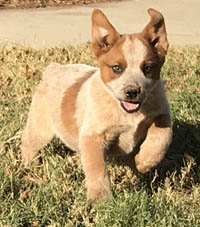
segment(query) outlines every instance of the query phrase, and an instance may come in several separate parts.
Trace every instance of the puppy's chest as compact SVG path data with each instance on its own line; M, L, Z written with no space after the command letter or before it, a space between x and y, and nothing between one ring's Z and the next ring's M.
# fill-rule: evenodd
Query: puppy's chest
M108 127L105 131L105 135L106 143L111 143L109 142L114 141L117 139L118 141L123 140L127 143L132 144L137 136L137 134L144 133L140 132L140 128L144 128L144 125L146 125L147 120L145 116L142 114L138 114L140 113L136 114L131 114L127 116L123 116L114 124Z

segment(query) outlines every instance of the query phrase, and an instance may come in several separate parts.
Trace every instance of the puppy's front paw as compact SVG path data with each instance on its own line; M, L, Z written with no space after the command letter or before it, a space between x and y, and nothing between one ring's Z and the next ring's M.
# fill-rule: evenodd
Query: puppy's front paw
M112 196L111 191L108 191L103 188L90 188L92 189L88 190L88 203L90 204L94 203L98 203L106 201L110 199L111 199Z
M21 152L22 164L23 162L24 166L26 166L30 165L33 160L34 156L34 153L29 150L29 149L22 145L20 146Z
M149 163L143 159L141 158L140 154L137 154L135 157L135 165L137 169L139 172L144 174L150 171L152 166L148 164L151 164Z
M97 203L104 202L110 199L111 199L112 195L111 196L111 192L105 190L99 189L91 189L89 193L88 191L88 204Z
M111 199L112 195L111 190L109 177L107 176L103 179L99 179L91 183L88 183L88 202L89 204L93 203L97 203L106 201L110 199Z

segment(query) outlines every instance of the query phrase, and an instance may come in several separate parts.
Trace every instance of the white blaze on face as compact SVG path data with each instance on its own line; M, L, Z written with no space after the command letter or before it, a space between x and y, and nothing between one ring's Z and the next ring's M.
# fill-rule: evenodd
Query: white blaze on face
M148 52L147 53L148 50L141 40L136 37L135 36L132 40L128 35L126 35L126 39L123 44L122 49L125 60L127 64L127 66L120 76L120 77L114 79L107 84L111 89L115 97L119 100L121 100L121 104L126 111L129 112L137 111L140 106L140 104L136 101L137 102L131 101L126 101L126 96L125 91L127 87L131 87L131 86L135 88L140 87L142 92L144 86L148 81L149 79L145 77L143 72L141 68L141 65L144 61Z
M144 60L147 53L147 48L143 43L142 41L137 38L136 38L132 40L127 36L124 44L122 50L127 63L127 67L126 69L127 71L131 70L132 71L136 71L141 70L140 67L141 64Z

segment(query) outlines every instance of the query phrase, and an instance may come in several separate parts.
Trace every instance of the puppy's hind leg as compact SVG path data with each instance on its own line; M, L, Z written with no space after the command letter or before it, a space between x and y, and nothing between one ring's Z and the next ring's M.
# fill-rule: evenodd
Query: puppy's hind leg
M22 152L22 159L25 165L27 165L31 163L39 150L43 148L53 137L54 134L52 128L51 122L48 111L48 104L46 100L45 94L45 90L38 88L33 98L26 126L22 134L21 148Z

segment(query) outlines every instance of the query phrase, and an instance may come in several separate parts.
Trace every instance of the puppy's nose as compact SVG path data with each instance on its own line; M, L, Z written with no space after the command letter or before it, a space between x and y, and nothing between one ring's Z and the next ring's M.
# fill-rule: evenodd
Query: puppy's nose
M126 97L129 99L133 99L137 97L140 92L140 88L128 88L127 90L126 88L125 94L126 92Z

